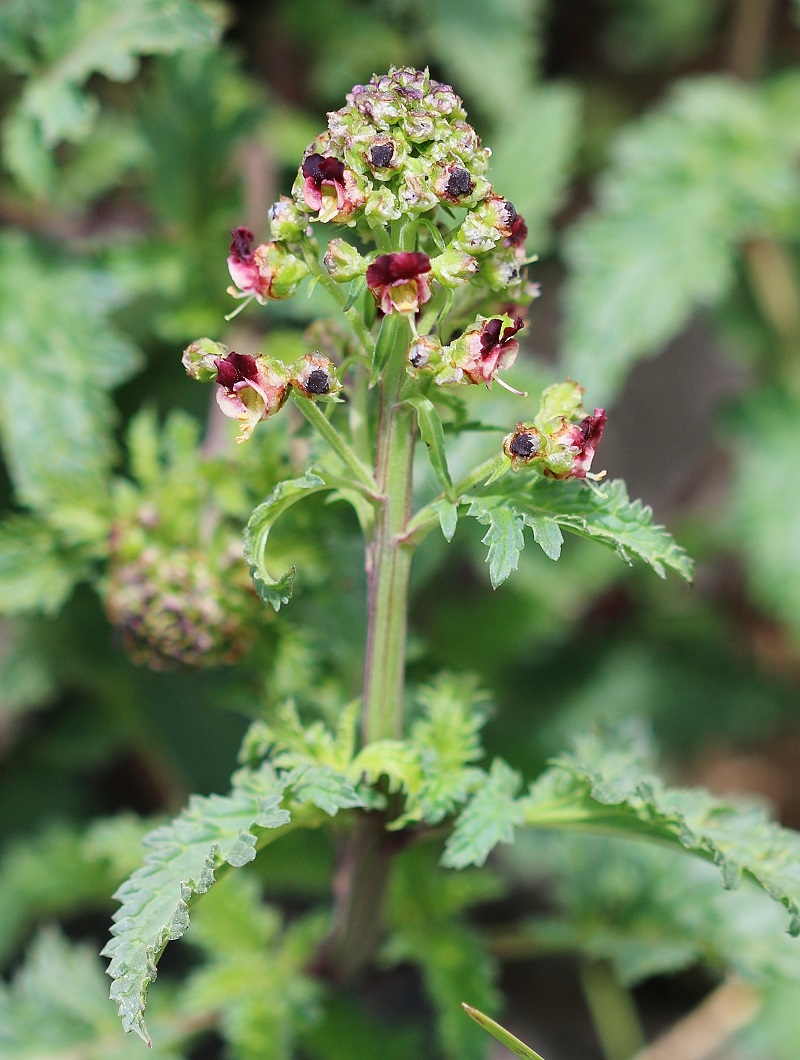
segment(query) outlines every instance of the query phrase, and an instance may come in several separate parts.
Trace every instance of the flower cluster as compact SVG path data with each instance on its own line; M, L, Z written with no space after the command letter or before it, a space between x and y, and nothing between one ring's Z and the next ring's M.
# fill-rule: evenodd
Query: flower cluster
M209 339L201 339L193 343L183 352L183 363L190 377L203 381L217 381L216 399L222 413L240 423L238 442L246 441L257 424L275 414L283 407L292 388L304 396L312 399L334 397L341 389L332 361L320 354L306 354L289 367L276 358L262 355L241 354Z
M516 429L504 438L503 449L514 470L532 467L548 477L563 479L601 478L604 473L592 474L590 468L607 419L605 410L597 407L590 415L585 412L582 402L583 389L569 380L549 387L543 392L541 406L534 421L518 423Z
M432 374L437 384L468 383L490 385L495 379L509 389L496 373L513 365L519 350L519 344L515 336L524 326L524 320L503 315L488 318L479 315L474 323L448 345L443 346L435 336L420 336L410 347L408 357L408 370L411 375Z

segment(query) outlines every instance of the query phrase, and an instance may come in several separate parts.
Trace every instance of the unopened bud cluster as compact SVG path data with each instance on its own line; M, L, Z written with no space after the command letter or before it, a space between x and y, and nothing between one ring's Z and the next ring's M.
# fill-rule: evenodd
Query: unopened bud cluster
M273 356L240 354L205 337L193 343L183 352L183 363L188 375L201 381L217 381L216 400L224 415L239 421L240 431L237 441L247 441L256 424L280 411L293 388L303 396L314 399L335 397L341 389L332 361L320 354L306 354L289 367Z
M108 618L121 634L124 646L133 661L160 670L178 667L206 668L229 664L238 660L251 644L255 628L251 613L254 597L240 552L236 563L232 554L224 559L219 569L212 568L208 556L198 549L168 547L152 543L134 558L112 562L108 574L105 601Z

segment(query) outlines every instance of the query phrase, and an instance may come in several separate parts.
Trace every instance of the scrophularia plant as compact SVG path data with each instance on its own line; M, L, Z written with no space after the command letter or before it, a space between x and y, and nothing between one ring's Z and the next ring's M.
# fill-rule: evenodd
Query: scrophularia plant
M291 599L295 570L276 576L268 562L268 535L276 519L291 506L318 492L334 491L355 506L365 541L367 631L361 696L356 706L343 707L338 734L304 739L299 721L287 741L279 723L257 723L247 736L230 796L195 801L176 821L150 836L147 864L122 888L113 939L106 949L123 1024L148 1040L143 1019L145 996L164 945L187 929L189 905L228 867L245 864L287 824L313 826L339 813L345 835L329 930L307 967L340 981L372 961L382 934L382 900L394 847L405 834L438 842L449 832L442 863L453 868L483 863L495 843L510 840L514 824L536 819L535 807L522 813L512 769L497 761L489 774L478 768L481 698L437 679L418 700L414 725L406 716L413 696L405 690L409 575L416 547L437 526L450 541L463 515L486 524L490 578L496 588L516 566L526 525L548 557L559 558L563 528L644 559L663 575L665 565L688 577L689 561L640 504L630 504L621 483L605 483L591 468L607 417L603 409L586 410L580 385L570 380L553 384L535 401L515 387L513 374L535 289L527 277L526 222L489 179L489 157L452 88L415 69L395 69L354 88L303 155L291 193L270 207L266 240L241 227L233 228L228 261L232 296L245 305L289 298L306 279L329 293L347 329L346 355L339 364L315 348L289 365L270 353L230 349L211 339L199 339L183 353L189 376L214 385L220 410L238 423L241 444L292 401L318 435L314 465L301 477L284 482L252 513L243 547L254 585L263 602L277 610ZM486 458L455 482L449 472L446 440L454 394L469 404L471 387L499 384L509 391L507 433L487 434ZM413 454L422 441L438 495L415 510L412 482ZM488 827L473 825L482 798L505 783L507 799ZM179 571L181 582L192 592L191 576Z

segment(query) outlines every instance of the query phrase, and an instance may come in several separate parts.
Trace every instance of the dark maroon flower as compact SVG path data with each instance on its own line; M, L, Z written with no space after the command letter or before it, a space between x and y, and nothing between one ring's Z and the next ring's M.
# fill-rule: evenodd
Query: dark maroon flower
M302 197L307 206L318 213L318 220L325 222L333 220L340 221L344 220L363 204L365 197L357 188L354 175L340 160L334 157L314 153L307 156L301 166L301 174L305 178L302 190Z
M395 311L408 314L416 314L420 306L430 299L430 257L422 252L397 252L378 256L368 268L366 273L367 283L382 311L387 314Z
M308 272L308 267L288 250L285 244L273 241L260 244L251 250L254 237L251 231L243 226L231 231L233 238L228 259L229 272L238 291L230 287L228 292L239 298L247 296L255 297L259 303L264 304L267 299L282 300L294 294L299 283Z
M456 360L456 364L473 383L485 382L488 386L496 376L498 371L511 366L516 358L520 346L514 336L524 327L524 322L521 318L495 317L487 319L480 318L463 336L464 354Z
M584 417L578 424L571 424L565 421L563 427L551 436L551 441L562 446L568 446L573 452L572 467L567 473L556 474L551 470L545 468L545 474L557 478L586 478L590 468L607 420L606 410L596 407L593 413Z
M248 440L255 424L279 411L288 396L289 386L289 374L281 363L271 358L230 352L227 357L214 359L217 369L217 383L216 400L225 416L239 420L241 426L238 441Z

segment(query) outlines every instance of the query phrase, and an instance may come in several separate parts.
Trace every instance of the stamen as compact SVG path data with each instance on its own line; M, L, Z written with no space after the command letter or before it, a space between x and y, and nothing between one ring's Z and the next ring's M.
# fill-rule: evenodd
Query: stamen
M528 392L520 391L507 384L503 379L498 376L494 379L499 385L511 393L517 396L524 397L528 397Z

